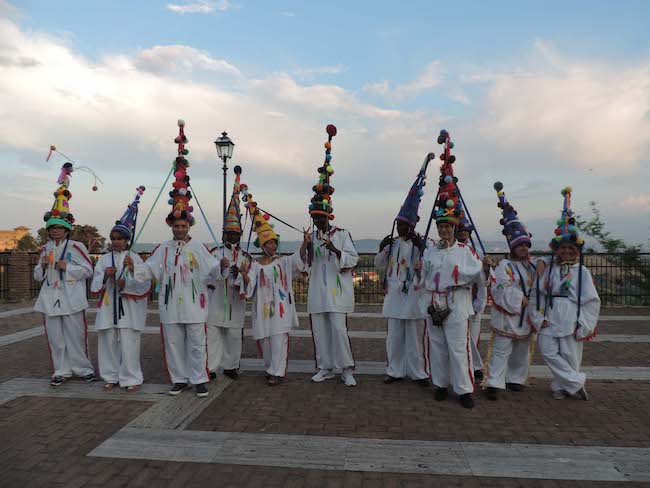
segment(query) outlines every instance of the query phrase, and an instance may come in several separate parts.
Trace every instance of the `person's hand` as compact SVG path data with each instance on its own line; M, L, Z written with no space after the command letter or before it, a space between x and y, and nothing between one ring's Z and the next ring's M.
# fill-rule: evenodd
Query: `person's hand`
M392 237L387 235L381 242L380 245L379 249L380 253L384 248L392 243Z
M417 248L420 249L422 249L423 242L421 236L418 234L414 234L412 238L413 245Z
M124 266L127 267L132 274L134 270L134 263L130 255L127 254L127 255L124 260Z
M211 284L207 285L207 287L208 289L213 291L215 290L215 286Z
M41 266L44 268L48 266L49 264L49 258L46 254L42 259L41 262Z
M414 269L418 271L422 269L423 265L421 258L414 263Z
M115 284L119 289L123 289L125 286L125 279L123 278L121 279L116 280Z
M303 229L303 244L308 244L310 241L311 243L311 234L309 230Z
M352 268L341 268L340 271L341 274L348 273L346 272L350 272L354 269Z
M548 326L548 322L545 318L542 324L541 328L547 328Z
M221 271L222 269L222 271L230 266L230 261L225 257L223 257L220 261Z
M338 255L340 252L335 246L332 242L331 240L327 240L322 246L326 248L328 250Z
M536 265L536 269L538 276L543 276L543 275L545 271L545 262L541 259L537 261Z
M237 265L234 265L230 267L230 274L235 277L238 275L239 271L239 269Z
M56 263L55 268L62 271L65 271L67 267L67 262L64 260L60 260Z
M114 276L116 272L116 268L114 267L108 267L106 268L105 269L105 275L106 277L110 277Z
M526 297L524 296L522 300L522 307L524 308L528 306L529 302L528 297Z
M491 256L487 255L483 258L483 263L484 267L491 267L493 263Z

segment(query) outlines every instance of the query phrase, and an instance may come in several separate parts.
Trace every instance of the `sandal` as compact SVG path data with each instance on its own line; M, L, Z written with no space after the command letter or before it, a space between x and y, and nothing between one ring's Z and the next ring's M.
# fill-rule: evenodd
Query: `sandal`
M109 391L113 389L117 384L115 383L105 383L103 387L104 390Z
M132 385L134 386L130 386L126 387L126 391L129 392L136 392L140 390L140 385Z

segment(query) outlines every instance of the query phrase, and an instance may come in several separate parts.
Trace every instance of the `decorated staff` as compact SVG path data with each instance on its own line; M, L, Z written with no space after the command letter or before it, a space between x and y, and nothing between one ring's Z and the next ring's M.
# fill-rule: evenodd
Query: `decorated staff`
M98 359L100 376L105 380L104 390L110 390L119 384L129 392L137 391L144 380L140 365L140 351L141 333L145 327L147 311L147 298L152 291L151 280L136 282L123 264L133 242L141 194L146 190L143 185L136 189L135 199L127 208L121 219L116 222L110 233L111 251L100 258L95 267L93 280L91 286L91 292L99 295L95 327L98 332ZM136 253L132 253L131 258L135 264L142 265L142 260Z
M531 293L532 288L536 281L538 273L536 269L539 260L529 255L532 236L519 218L516 210L506 198L501 181L493 185L498 197L498 207L503 215L499 222L503 227L503 233L511 250L508 258L500 261L495 270L490 288L493 304L491 311L491 336L485 361L486 365L483 385L487 390L488 399L497 401L499 390L507 389L516 392L524 390L534 346L534 339L529 318Z
M148 260L142 264L135 264L130 255L125 258L124 264L139 282L156 279L160 293L159 306L163 344L163 354L169 377L173 385L168 394L177 395L193 384L198 397L208 396L208 384L205 323L208 317L207 281L212 276L222 276L228 264L226 260L219 261L212 256L204 245L189 236L190 227L196 223L191 203L190 178L187 171L190 165L186 157L190 151L185 147L188 141L184 131L185 121L178 120L179 134L174 140L178 147L172 170L175 178L169 201L171 209L164 222L172 229L173 239L159 245Z
M51 210L44 215L45 226L47 231L48 240L39 253L38 262L34 270L34 279L42 284L34 309L39 312L43 313L53 372L50 385L57 387L74 374L90 382L96 380L95 371L88 357L87 328L85 310L88 306L86 295L86 280L93 275L93 265L88 252L84 244L70 239L75 220L68 202L73 198L69 188L74 167L72 162L66 162L62 167L57 181L58 187L54 194L54 202Z
M435 399L440 402L447 398L449 384L459 397L461 405L466 408L473 408L474 401L471 395L475 389L469 343L468 319L473 315L471 288L474 283L484 287L489 277L489 259L484 259L484 265L472 249L456 240L455 235L460 219L462 205L460 201L453 168L456 158L449 153L453 145L447 131L442 130L437 142L446 146L441 158L443 162L440 168L439 188L432 214L435 219L440 240L437 246L431 248L416 265L422 274L416 274L415 285L421 288L419 302L421 310L428 314L427 323L429 342L431 378L435 388Z
M295 293L293 287L293 280L306 269L307 247L309 240L309 232L304 232L303 243L299 251L289 256L279 256L278 251L279 237L268 220L269 216L260 211L252 194L246 188L244 197L245 205L251 215L252 227L257 235L255 246L261 248L263 255L256 261L252 261L251 265L243 264L239 269L239 276L235 284L245 289L245 294L242 298L253 298L252 311L252 331L264 360L268 386L276 386L285 378L288 368L289 334L291 329L298 326L298 319L295 306Z
M424 191L426 172L429 163L435 156L430 152L425 159L415 180L393 224L393 232L381 242L379 252L375 259L375 267L386 269L384 283L386 295L381 313L388 319L388 327L386 346L388 360L387 371L384 383L389 384L402 380L408 376L422 386L428 386L429 382L423 345L427 314L422 312L418 305L418 295L413 282L415 274L414 264L421 258L422 238L414 231L419 220L418 210ZM394 239L393 234L397 227L398 238Z
M356 386L356 381L353 374L355 365L347 329L347 314L354 310L354 290L351 271L357 264L359 258L348 230L330 226L334 218L332 203L334 188L331 184L331 178L334 173L332 162L332 140L338 131L334 125L328 125L326 129L329 138L325 143L325 156L323 164L318 167L319 179L313 187L314 195L309 206L309 210L314 226L311 237L312 243L309 262L310 272L307 310L310 315L312 331L315 347L315 356L317 372L312 378L312 382L321 382L335 377L335 370L341 370L341 378L346 386Z
M571 206L572 187L566 187L561 192L564 199L562 213L550 245L554 255L547 265L548 270L544 275L538 288L543 300L531 315L532 322L538 333L538 340L541 354L553 375L551 386L553 398L560 400L570 396L576 396L588 401L589 396L585 388L586 375L580 371L584 341L590 340L595 337L601 302L589 270L583 263L583 239L579 236Z

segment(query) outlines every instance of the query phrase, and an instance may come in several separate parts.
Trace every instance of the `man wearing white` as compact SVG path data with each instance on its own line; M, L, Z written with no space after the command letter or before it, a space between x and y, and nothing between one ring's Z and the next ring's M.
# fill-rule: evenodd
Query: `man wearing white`
M385 270L385 296L382 313L388 320L387 328L386 347L388 361L387 373L383 383L390 384L402 380L408 376L422 386L428 386L429 382L424 349L427 314L421 311L418 304L418 297L413 281L415 274L414 264L420 259L423 245L421 238L414 230L419 220L418 211L426 176L426 168L433 155L429 155L425 161L403 204L395 221L398 237L387 236L381 243L379 252L375 259L375 267Z
M151 281L136 282L124 266L124 259L130 252L135 265L142 265L141 257L129 250L133 242L140 197L144 190L142 186L137 189L136 197L123 216L111 230L111 252L103 255L96 264L90 291L99 295L95 325L98 335L98 359L100 376L105 380L104 390L111 390L118 384L129 392L137 391L143 382L143 377L140 364L140 353L141 333L145 326L147 311L147 299L151 291Z
M498 182L494 184L499 200L498 206L502 211L501 225L511 251L508 259L503 259L496 267L490 290L493 301L490 321L492 332L486 360L486 377L484 383L489 400L497 400L499 391L507 388L515 393L523 390L528 376L530 358L531 338L532 330L529 318L529 301L532 288L537 278L536 259L530 257L531 237L523 223L517 218L517 213L505 197L502 183Z
M39 253L38 262L34 269L34 279L42 284L34 309L44 314L44 323L53 372L50 385L57 387L74 374L90 382L96 380L95 372L88 355L87 330L85 310L88 306L86 295L86 280L94 274L92 262L84 244L70 239L74 217L69 211L69 200L71 196L68 190L70 173L73 171L71 163L65 163L58 181L60 186L55 193L55 200L52 210L46 213L44 218L48 235L48 240Z

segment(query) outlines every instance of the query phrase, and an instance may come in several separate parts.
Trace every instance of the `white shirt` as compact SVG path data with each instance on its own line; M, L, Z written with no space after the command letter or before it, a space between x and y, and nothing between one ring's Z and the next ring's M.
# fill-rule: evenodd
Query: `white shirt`
M230 266L221 273L219 268L215 269L208 284L214 286L214 290L209 289L208 294L209 298L208 325L230 328L242 328L244 324L246 303L246 291L242 284L236 284L236 276L231 276L230 267L236 265L239 269L245 262L250 263L253 259L236 244L230 247L218 246L211 251L212 255L220 261L224 257L229 260Z

